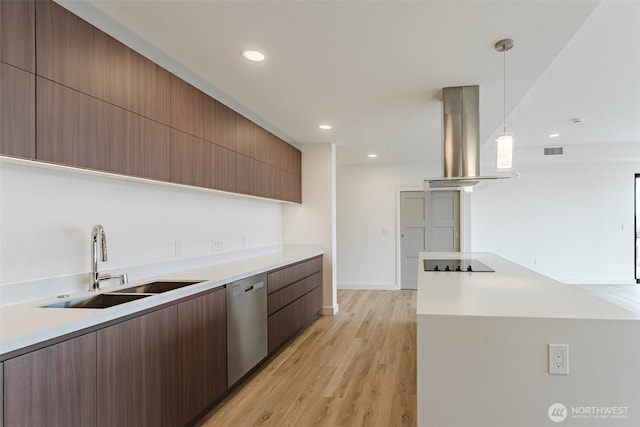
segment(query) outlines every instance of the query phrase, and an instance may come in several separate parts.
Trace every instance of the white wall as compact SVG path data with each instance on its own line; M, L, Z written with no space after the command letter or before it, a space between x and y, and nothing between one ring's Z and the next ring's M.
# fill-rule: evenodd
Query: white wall
M338 169L337 210L338 288L394 289L399 287L397 280L397 226L396 202L397 192L400 187L421 187L425 178L441 175L439 158L429 163L394 165L373 164L369 165L341 165ZM388 230L388 234L384 234L382 230Z
M571 146L566 148L563 158L542 158L541 147L518 147L515 172L520 173L520 178L491 183L487 188L465 196L464 228L465 250L493 252L563 282L587 284L594 283L611 284L634 283L633 194L634 173L640 173L640 143L593 146ZM399 165L339 165L337 173L337 210L338 288L358 288L389 289L397 287L397 219L396 195L399 187L421 185L424 178L441 175L440 159L429 159L427 163ZM481 154L481 158L492 159L491 146ZM484 167L483 174L495 174L489 167ZM382 235L385 228L389 229L389 235Z
M609 159L604 151L599 154L596 147L568 147L569 152L562 158L541 159L529 154L529 163L516 167L521 178L493 183L488 190L474 193L471 197L471 242L473 251L490 251L563 282L582 284L634 284L634 192L634 174L640 171L640 144L628 146L626 154ZM585 160L588 153L590 160Z
M336 286L336 267L338 263L336 257L336 157L335 144L306 144L302 150L302 205L287 204L283 208L283 243L289 245L319 245L324 252L323 265L323 314L329 315L337 313L338 309Z
M87 274L90 270L89 240L92 227L98 223L104 226L107 234L109 261L101 265L102 270L212 255L211 238L222 239L225 252L282 244L282 203L205 190L150 182L5 159L0 164L0 285L68 275ZM176 257L175 241L182 245L182 257Z

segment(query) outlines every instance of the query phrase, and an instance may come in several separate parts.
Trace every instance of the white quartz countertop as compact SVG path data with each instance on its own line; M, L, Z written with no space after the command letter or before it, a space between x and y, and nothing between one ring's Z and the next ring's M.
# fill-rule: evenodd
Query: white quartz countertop
M640 319L639 315L597 297L578 286L565 284L559 282L491 253L423 252L420 256L418 282L417 315L442 315L553 318L594 319ZM477 259L496 271L494 272L425 272L423 266L423 259Z
M15 305L0 307L0 357L17 350L126 316L227 284L227 283L323 254L322 250L314 247L287 246L269 253L204 267L151 277L129 283L124 286L120 285L102 288L101 293L111 292L140 284L158 280L195 280L204 282L108 308L97 309L45 308L41 306L63 301L96 295L88 291L72 294L68 298L59 299L54 296Z

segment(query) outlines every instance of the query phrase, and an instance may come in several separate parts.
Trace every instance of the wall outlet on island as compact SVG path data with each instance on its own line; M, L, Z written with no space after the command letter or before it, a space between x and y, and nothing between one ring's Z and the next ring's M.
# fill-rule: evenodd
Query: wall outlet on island
M177 257L182 256L182 243L177 241L174 242L175 256Z
M568 375L569 371L569 346L566 344L548 344L548 356L549 374L556 375Z

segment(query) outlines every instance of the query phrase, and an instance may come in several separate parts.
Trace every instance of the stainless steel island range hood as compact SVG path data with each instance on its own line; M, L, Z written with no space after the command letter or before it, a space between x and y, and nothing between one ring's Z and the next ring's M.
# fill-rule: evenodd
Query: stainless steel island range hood
M479 176L480 170L479 118L479 86L445 87L442 94L443 105L443 178L433 178L425 179L424 189L468 189L481 182L489 182L499 179L508 178L508 176Z

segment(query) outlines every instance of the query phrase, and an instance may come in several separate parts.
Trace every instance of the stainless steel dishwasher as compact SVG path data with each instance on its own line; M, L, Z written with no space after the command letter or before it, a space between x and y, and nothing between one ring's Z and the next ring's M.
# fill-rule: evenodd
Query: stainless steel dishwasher
M266 272L227 284L226 290L227 300L227 381L229 388L267 356L268 350L267 319L267 305Z

